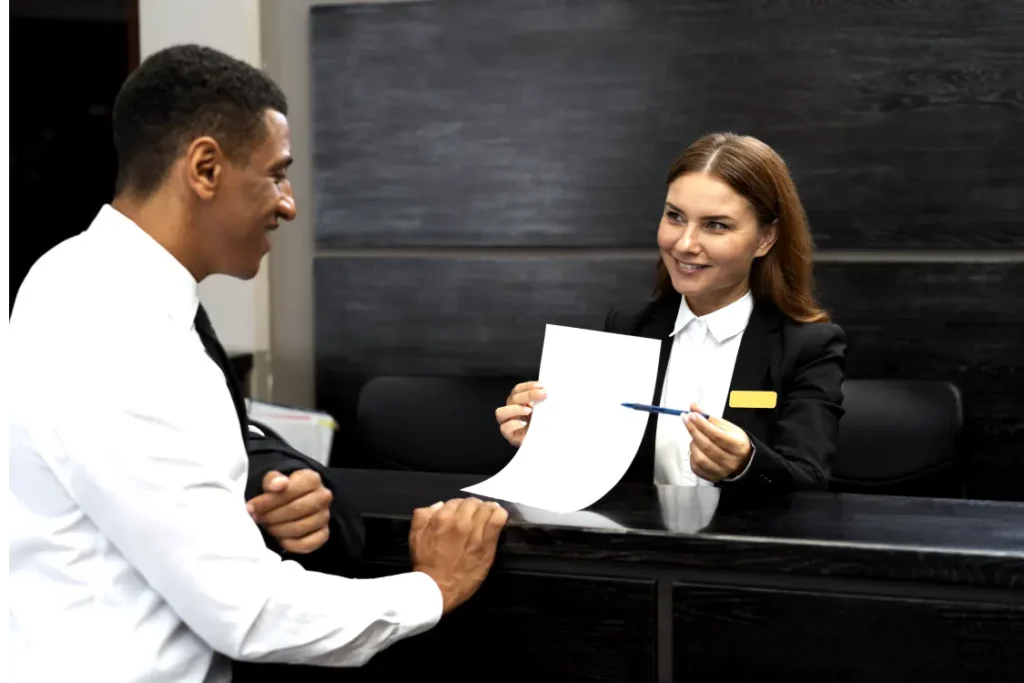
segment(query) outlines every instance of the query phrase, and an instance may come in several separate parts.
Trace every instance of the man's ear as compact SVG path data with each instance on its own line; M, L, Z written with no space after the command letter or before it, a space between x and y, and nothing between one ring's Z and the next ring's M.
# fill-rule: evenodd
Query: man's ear
M755 254L757 258L765 256L771 249L777 240L778 232L778 218L769 225L761 229L760 234L760 240L758 248Z
M185 171L188 184L198 197L204 200L212 200L222 180L224 167L224 156L219 144L216 140L208 136L195 139L189 146L185 156Z

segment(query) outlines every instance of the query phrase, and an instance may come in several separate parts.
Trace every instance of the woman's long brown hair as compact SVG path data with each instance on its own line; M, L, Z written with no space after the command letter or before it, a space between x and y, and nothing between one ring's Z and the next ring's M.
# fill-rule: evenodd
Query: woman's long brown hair
M754 260L749 280L754 298L770 301L791 320L805 323L830 321L830 316L819 305L814 294L812 263L813 243L805 212L787 166L781 157L767 145L756 138L728 133L715 133L704 136L691 145L671 166L667 179L668 185L687 172L704 172L718 177L749 202L763 229L776 220L777 240L767 255ZM656 280L657 294L666 294L674 291L664 263L659 259Z

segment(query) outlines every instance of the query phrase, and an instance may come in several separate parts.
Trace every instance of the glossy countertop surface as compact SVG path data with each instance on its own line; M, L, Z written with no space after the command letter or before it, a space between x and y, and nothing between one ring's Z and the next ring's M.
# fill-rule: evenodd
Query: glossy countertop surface
M810 492L770 497L731 496L738 491L704 487L622 486L586 510L569 514L557 514L508 503L502 503L510 512L509 528L526 527L616 535L728 541L771 542L799 545L907 550L1024 559L1024 503L971 500L917 498ZM468 496L460 490L487 477L413 472L334 469L336 486L345 499L368 519L381 518L404 520L411 517L413 509L451 498Z

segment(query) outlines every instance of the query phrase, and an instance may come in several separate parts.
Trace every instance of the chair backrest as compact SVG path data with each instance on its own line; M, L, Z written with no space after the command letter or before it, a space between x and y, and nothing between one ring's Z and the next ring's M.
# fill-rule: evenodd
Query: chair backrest
M939 381L847 380L843 385L845 414L840 425L840 441L830 480L830 490L903 495L962 496L963 489L960 440L963 420L960 391L954 384ZM520 379L508 377L381 376L368 381L359 395L357 413L361 444L380 466L421 471L494 474L510 460L515 450L501 437L493 411L505 402L510 390Z
M881 380L848 380L843 384L845 414L840 424L840 439L838 453L832 467L830 490L908 495L962 496L964 485L961 458L961 438L963 414L960 390L953 384L942 381Z
M371 459L379 461L386 467L424 471L481 474L493 474L502 468L516 452L501 436L494 414L495 409L504 404L511 390L519 380L505 377L470 378L413 376L382 376L370 380L361 390L358 401L357 416L361 442Z

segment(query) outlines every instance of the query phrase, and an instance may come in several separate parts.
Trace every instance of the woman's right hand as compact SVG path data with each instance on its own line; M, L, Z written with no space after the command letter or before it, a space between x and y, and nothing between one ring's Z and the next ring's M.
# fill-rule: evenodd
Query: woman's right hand
M533 381L519 384L513 388L504 406L497 408L495 412L503 437L514 447L520 446L528 430L534 403L542 401L547 394L539 382Z

